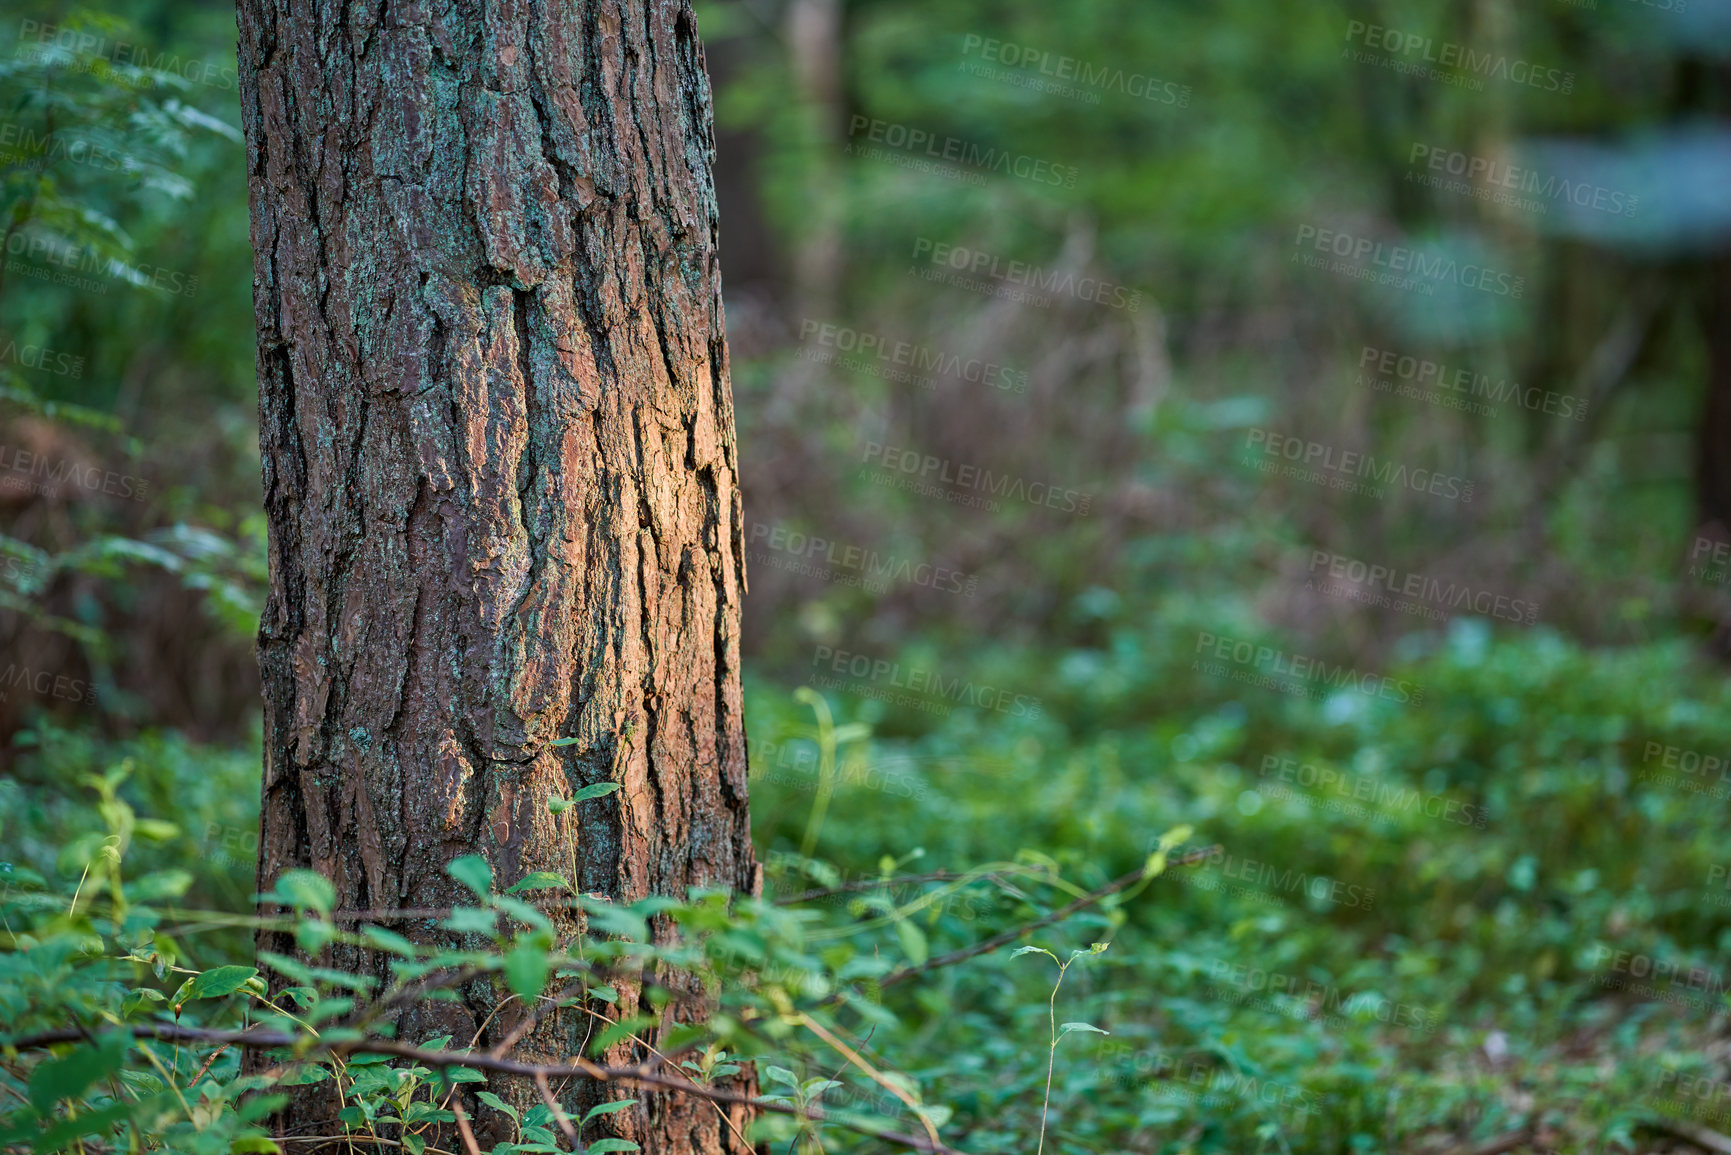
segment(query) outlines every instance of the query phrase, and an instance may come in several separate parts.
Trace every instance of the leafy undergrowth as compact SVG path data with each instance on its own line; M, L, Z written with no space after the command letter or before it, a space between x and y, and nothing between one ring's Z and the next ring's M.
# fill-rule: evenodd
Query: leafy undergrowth
M1222 852L1131 904L1123 925L1088 911L1062 924L1066 948L1109 937L1111 949L1065 982L1063 1014L1112 1032L1068 1040L1058 1053L1049 1151L1457 1151L1500 1136L1530 1135L1534 1151L1664 1151L1681 1128L1731 1129L1726 977L1730 964L1731 703L1722 671L1699 664L1684 643L1616 651L1583 649L1543 629L1499 638L1469 625L1408 642L1389 678L1424 692L1422 705L1352 689L1309 697L1202 676L1192 666L1201 630L1281 648L1262 632L1187 622L1180 606L1164 608L1162 636L1124 625L1097 649L973 663L996 692L930 726L930 708L969 697L928 676L923 694L907 671L942 665L916 652L894 674L857 677L831 697L852 724L899 737L857 741L843 751L819 836L806 818L822 791L817 743L798 706L770 693L751 701L755 806L766 845L800 846L858 872L888 853L935 869L1039 847L1051 867L1089 887L1133 868L1154 834L1183 823ZM994 955L901 995L905 1037L878 1040L956 1112L950 1137L979 1151L1020 1150L1036 1129L1045 1010L1039 978ZM920 916L936 951L1029 914L1002 891ZM1015 694L1042 697L1040 711L1017 710Z
M1170 638L1116 629L1097 650L998 661L990 681L1025 696L926 697L948 715L870 699L871 673L852 686L750 696L754 808L767 881L762 902L701 894L624 908L571 892L557 876L492 880L476 860L452 864L474 901L442 914L446 938L430 946L333 918L316 875L278 880L273 917L308 950L378 949L396 959L384 985L249 952L252 915L222 902L251 864L213 862L209 840L237 820L191 798L181 810L207 829L182 832L132 814L164 789L201 790L195 764L244 766L167 743L126 748L129 769L89 780L99 805L68 806L51 785L102 752L43 728L9 793L0 1010L6 1028L0 1146L268 1150L265 1118L288 1086L324 1081L343 1089L343 1112L325 1133L358 1145L462 1151L457 1108L495 1151L624 1150L639 1086L613 1071L603 1114L560 1119L522 1081L477 1094L492 1071L463 1038L394 1039L381 1002L446 996L453 974L528 1003L605 1017L618 976L654 963L713 994L709 1004L669 1006L670 1022L610 1020L584 1061L622 1042L717 1100L752 1092L768 1105L753 1138L780 1151L1298 1152L1467 1150L1502 1137L1505 1151L1665 1151L1692 1128L1723 1129L1731 1097L1724 974L1730 938L1722 765L1731 743L1724 679L1677 646L1588 651L1541 630L1499 639L1467 627L1413 642L1389 679L1425 689L1423 707L1360 688L1303 696L1191 671L1197 632L1173 612ZM269 1077L240 1075L244 1048L274 1056ZM210 771L203 790L244 787Z

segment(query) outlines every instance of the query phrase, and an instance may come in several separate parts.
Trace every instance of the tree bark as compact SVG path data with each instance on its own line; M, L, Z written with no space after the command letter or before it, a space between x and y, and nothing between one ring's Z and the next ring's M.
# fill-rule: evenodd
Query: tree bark
M466 897L441 869L456 855L485 854L501 887L536 869L578 874L577 887L625 901L713 884L755 893L760 882L749 839L738 633L744 550L718 261L710 92L689 0L238 1L242 109L249 153L264 492L270 532L270 593L258 636L265 709L259 886L267 891L286 868L312 868L333 881L341 908L447 905ZM610 1117L613 1131L658 1154L745 1149L707 1103L588 1086L579 1101L637 1094L640 1107ZM406 1013L398 1025L405 1042L446 1033L486 1047L510 1032L524 1008L484 983ZM595 1020L565 1011L528 1037L525 1054L572 1054ZM553 816L546 801L609 780L623 789ZM380 973L378 958L335 950L322 963ZM291 939L265 934L260 946L293 954ZM288 1126L325 1117L297 1102ZM637 993L622 989L617 1014L632 1014Z

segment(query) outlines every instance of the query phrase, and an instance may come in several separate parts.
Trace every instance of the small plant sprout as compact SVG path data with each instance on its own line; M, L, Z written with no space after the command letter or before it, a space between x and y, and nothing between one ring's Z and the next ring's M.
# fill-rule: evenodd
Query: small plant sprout
M1049 1017L1051 1029L1047 1072L1037 1155L1042 1152L1049 1110L1051 1085L1055 1068L1056 1049L1061 1038L1072 1032L1079 1031L1108 1035L1107 1031L1088 1023L1075 1021L1058 1024L1055 1011L1056 998L1068 968L1079 958L1100 954L1108 948L1109 943L1095 942L1086 950L1073 950L1067 960L1061 960L1049 949L1035 945L1022 946L1012 954L1012 958L1032 953L1044 954L1058 964L1058 974L1049 998Z
M760 1101L793 1103L804 1112L816 1107L824 1091L844 1085L836 1079L819 1077L802 1080L787 1068L767 1064L764 1068L765 1082L785 1089L759 1096ZM795 1142L804 1141L803 1150L822 1152L815 1124L808 1118L800 1118Z
M554 795L548 798L546 804L549 813L556 816L583 802L610 795L622 789L622 784L613 780L585 786L579 789L569 798ZM535 886L550 885L562 885L575 892L574 880L580 878L576 852L576 843L573 839L569 844L571 848L571 883L549 872L538 872L529 878L538 880ZM554 747L562 747L576 743L578 739L574 737L556 739L550 745ZM526 879L512 890L533 888L524 885L531 880Z

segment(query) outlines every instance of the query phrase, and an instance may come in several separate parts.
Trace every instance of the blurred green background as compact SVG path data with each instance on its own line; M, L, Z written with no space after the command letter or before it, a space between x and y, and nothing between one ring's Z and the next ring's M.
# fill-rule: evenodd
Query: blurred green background
M1111 1030L1062 1044L1048 1141L1060 1152L1446 1151L1517 1133L1552 1151L1687 1150L1679 1126L1728 1130L1731 732L1731 175L1731 4L1724 0L1303 4L1173 0L741 0L697 6L715 88L723 261L748 534L747 687L755 828L776 894L852 877L1047 862L1089 886L1138 867L1160 833L1182 823L1224 856L1160 880L1119 918L1084 914L1046 934L1058 946L1113 941L1065 980L1063 1015ZM264 579L245 172L234 86L234 13L220 4L144 1L20 14L0 30L5 269L0 285L0 857L75 878L97 824L78 776L130 758L132 804L180 828L134 854L196 876L187 903L246 907L256 840L259 704L252 643ZM945 1133L969 1151L1015 1150L1037 1127L1049 988L1035 965L991 957L903 989L874 1043L954 1112ZM1045 901L1003 874L899 921L881 948L923 958L1018 924ZM833 783L820 776L815 712L790 692L803 683L846 730ZM95 42L141 46L149 75L115 67ZM1389 483L1367 486L1348 454L1372 455Z

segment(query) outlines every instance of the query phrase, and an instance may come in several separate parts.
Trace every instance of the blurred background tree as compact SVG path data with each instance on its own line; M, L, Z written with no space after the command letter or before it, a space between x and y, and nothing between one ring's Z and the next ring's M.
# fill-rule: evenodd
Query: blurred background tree
M1385 648L1400 632L1396 618L1303 593L1310 546L1526 593L1553 625L1587 641L1624 642L1708 629L1723 617L1711 592L1685 578L1694 531L1731 518L1725 459L1724 255L1731 243L1727 6L1697 2L1675 11L1625 0L1520 13L1500 2L1277 11L1260 4L1026 6L804 1L701 6L719 104L729 312L753 461L746 478L753 520L945 562L982 580L969 600L830 587L760 564L749 638L766 671L790 672L806 645L846 637L891 646L931 634L1050 646L1070 636L1090 589L1140 601L1176 587L1253 601L1273 622L1355 650ZM6 471L8 650L103 688L105 726L169 724L212 739L245 735L255 699L246 649L262 564L256 514L255 398L246 359L246 237L226 9L176 3L26 19L5 62L7 272L0 284L10 445L38 458ZM1262 483L1234 463L1245 429L1262 426L1437 467L1479 483L1471 504L1407 493L1383 502ZM1304 225L1485 258L1525 280L1519 300L1451 287L1439 296L1392 292L1293 264L1294 234ZM884 489L859 470L876 443L1090 493L1087 518L1017 502L986 512ZM809 324L825 322L1000 363L1027 375L1025 393L949 381L917 389L800 357ZM1582 421L1504 403L1493 418L1375 395L1356 381L1366 346L1582 398ZM1575 78L1567 94L1492 78L1480 92L1345 59L1355 20L1559 67ZM1073 184L1010 179L958 182L850 154L864 118L1073 168ZM1430 187L1425 149L1529 166L1554 189L1516 206ZM980 286L1000 289L1011 261L1114 286L1119 307L1058 293L1038 307L920 278L987 255ZM93 286L54 284L54 245L168 277L95 272ZM39 476L43 461L136 477L130 497ZM1639 206L1629 216L1579 207L1554 191L1558 180L1616 191ZM30 349L64 353L78 372L31 367ZM1091 85L1056 78L1081 64L1105 78Z

